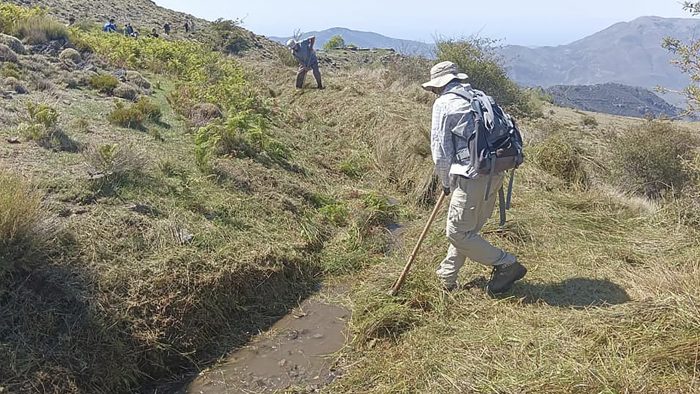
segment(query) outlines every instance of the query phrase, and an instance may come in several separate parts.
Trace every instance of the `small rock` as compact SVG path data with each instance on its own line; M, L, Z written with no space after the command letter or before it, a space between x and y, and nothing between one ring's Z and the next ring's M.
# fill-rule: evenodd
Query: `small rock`
M64 61L69 61L73 63L74 64L78 64L82 61L82 57L80 53L76 50L71 48L66 48L68 49L64 49L59 55L59 58Z
M132 211L140 214L147 215L153 214L154 210L153 208L148 205L144 204L133 204L128 207L128 209Z
M324 335L319 333L312 335L313 340L314 339L323 339L324 337Z
M9 143L12 144L17 144L21 143L19 137L13 136L14 137L9 137L5 140Z
M283 359L279 361L278 364L280 367L284 367L287 363L287 360L285 359Z
M175 232L175 236L178 241L181 245L183 245L191 243L194 239L194 235L185 229L177 229Z
M288 332L287 337L290 340L294 340L298 339L299 335L299 332L295 330L292 330Z

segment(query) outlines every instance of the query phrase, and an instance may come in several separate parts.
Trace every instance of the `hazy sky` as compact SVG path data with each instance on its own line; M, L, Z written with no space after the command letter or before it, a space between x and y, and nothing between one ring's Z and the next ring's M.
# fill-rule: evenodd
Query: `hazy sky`
M228 19L243 18L245 27L258 34L270 36L290 36L296 28L305 31L323 30L332 27L347 27L355 30L372 31L392 37L431 42L436 35L451 37L468 36L474 34L503 40L509 44L532 45L556 45L568 43L603 29L617 22L631 20L641 16L690 17L682 9L679 0L554 0L450 1L446 2L409 0L352 0L348 1L314 0L285 1L279 0L236 1L212 0L155 0L157 4L211 20L221 17Z

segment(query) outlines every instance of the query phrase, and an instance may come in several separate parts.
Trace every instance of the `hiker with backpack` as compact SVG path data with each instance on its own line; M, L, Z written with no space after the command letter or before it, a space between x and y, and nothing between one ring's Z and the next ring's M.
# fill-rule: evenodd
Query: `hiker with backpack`
M287 47L291 50L293 56L299 63L299 68L297 73L296 84L296 89L302 89L307 72L312 71L317 84L318 89L324 89L322 82L316 53L314 49L315 37L313 36L299 42L294 39L290 39L287 43Z
M449 291L458 290L457 278L460 268L464 265L466 258L492 268L492 273L486 289L491 293L496 294L508 291L514 283L526 275L527 269L511 254L492 245L480 235L480 231L494 211L497 197L500 201L501 225L505 223L505 211L510 203L514 171L523 161L522 140L514 120L501 109L492 98L464 83L468 76L459 72L457 65L451 62L442 62L431 68L431 80L421 86L439 96L433 105L431 139L431 150L437 174L445 195L451 195L446 228L447 237L450 243L447 255L436 272L445 290ZM507 170L513 170L506 199L503 183Z

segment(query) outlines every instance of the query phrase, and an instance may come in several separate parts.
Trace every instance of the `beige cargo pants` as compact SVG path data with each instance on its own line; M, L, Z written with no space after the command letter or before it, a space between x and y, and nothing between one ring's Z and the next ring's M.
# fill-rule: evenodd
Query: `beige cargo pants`
M451 287L456 284L459 271L464 264L466 258L478 263L488 266L514 263L517 257L493 246L479 234L481 230L493 213L499 190L503 182L504 175L500 174L491 178L491 186L488 198L485 198L489 177L485 176L472 179L455 176L452 181L452 195L448 213L446 232L450 244L447 255L440 265L437 274L444 286Z

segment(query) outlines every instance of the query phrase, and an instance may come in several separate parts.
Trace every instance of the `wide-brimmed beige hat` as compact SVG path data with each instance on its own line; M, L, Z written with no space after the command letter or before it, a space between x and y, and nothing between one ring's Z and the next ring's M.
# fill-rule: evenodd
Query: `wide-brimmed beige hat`
M455 79L462 80L468 79L468 74L460 73L458 67L455 63L449 61L445 61L437 64L431 68L431 80L423 84L422 87L427 90L434 88L442 88Z
M288 48L292 49L293 48L297 45L297 41L294 39L289 39L286 44Z

